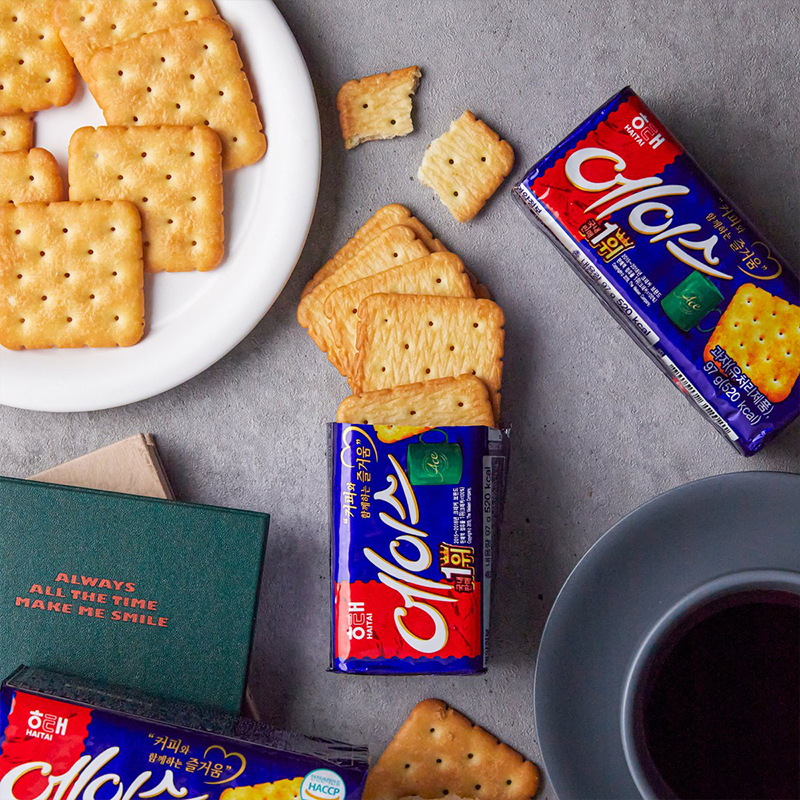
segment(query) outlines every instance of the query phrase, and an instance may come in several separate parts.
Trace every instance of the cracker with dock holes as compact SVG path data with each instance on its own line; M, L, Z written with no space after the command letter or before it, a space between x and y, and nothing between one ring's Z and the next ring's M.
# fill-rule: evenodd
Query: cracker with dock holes
M284 779L273 782L246 786L228 787L222 793L219 800L299 800L300 792L304 777L298 777L294 779Z
M73 58L80 73L85 76L88 63L95 52L123 41L138 37L143 34L163 30L188 21L216 16L217 11L212 0L55 0L54 14L61 40Z
M351 149L365 142L390 139L407 135L414 130L412 118L412 98L419 85L422 74L418 66L411 67L349 81L342 86L338 94L337 101L341 127L346 149Z
M496 419L499 419L504 340L504 316L500 307L491 301L459 298L388 294L376 294L362 300L359 309L356 367L351 385L355 394L438 378L457 377L468 372L483 380L489 390Z
M369 774L364 793L364 800L400 800L414 795L426 799L458 796L477 800L530 800L538 790L539 772L534 764L440 700L430 699L418 703Z
M98 51L89 61L86 79L110 126L145 125L205 125L216 131L222 140L223 169L232 170L255 163L265 154L267 145L261 122L231 29L225 22L217 18L198 20L141 36Z
M28 113L56 106L64 106L72 100L77 87L77 77L72 59L60 40L53 16L53 0L0 0L0 115Z
M376 293L386 293L464 297L475 297L461 258L451 252L440 252L345 285L331 293L325 302L325 311L331 333L328 357L344 376L352 374L354 367L359 304L364 298Z
M412 229L404 226L395 226L384 231L354 255L337 270L322 281L304 299L308 333L323 352L327 352L331 333L324 308L327 298L335 289L352 282L413 261L430 254L429 250Z
M6 152L30 149L33 145L33 121L31 115L24 113L5 115L0 116L0 152Z
M412 215L409 209L399 204L390 204L379 209L357 232L312 278L306 285L302 293L304 298L320 283L383 231L396 225L403 225L412 229L428 248L432 252L446 251L446 247L437 239L433 235L428 228ZM302 300L298 312L298 319L304 325Z
M399 426L408 426L423 424L432 428L442 426L494 426L494 413L487 388L481 380L469 373L456 378L444 378L355 395L344 400L339 406L336 421L342 423Z
M748 282L739 288L719 321L706 346L704 356L705 362L714 361L726 375L725 365L713 354L718 346L734 361L771 403L780 403L787 399L800 376L800 307L770 293Z
M43 149L35 148L29 151L19 151L0 153L0 203L9 203L56 202L64 199L63 186L57 161L51 153Z
M142 336L144 325L143 271L140 217L134 205L127 202L94 202L66 202L0 206L0 345L12 349L24 349L131 346L137 343Z
M477 119L471 111L466 111L460 118L452 123L449 130L429 145L418 173L418 180L434 190L458 222L466 222L472 219L483 207L512 169L514 162L514 153L512 147L482 121Z
M224 254L224 233L221 143L217 133L203 126L82 127L73 134L69 148L70 200L127 200L136 204L142 218L145 269L150 272L209 271L219 264Z

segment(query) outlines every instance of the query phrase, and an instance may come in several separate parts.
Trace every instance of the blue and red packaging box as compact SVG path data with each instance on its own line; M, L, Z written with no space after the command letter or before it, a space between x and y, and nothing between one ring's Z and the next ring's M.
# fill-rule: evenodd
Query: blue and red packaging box
M742 454L750 457L800 415L800 285L797 276L767 240L697 164L646 104L628 86L597 110L529 171L514 189L516 197L590 288L665 374Z
M3 683L0 693L0 799L9 800L153 800L176 798L187 800L361 800L369 757L365 748L275 730L259 724L208 709L156 699L121 688L101 686L56 673L21 667Z
M486 671L493 553L502 513L509 453L509 431L479 426L425 428L335 423L329 427L332 474L332 588L331 671L352 674L474 674Z

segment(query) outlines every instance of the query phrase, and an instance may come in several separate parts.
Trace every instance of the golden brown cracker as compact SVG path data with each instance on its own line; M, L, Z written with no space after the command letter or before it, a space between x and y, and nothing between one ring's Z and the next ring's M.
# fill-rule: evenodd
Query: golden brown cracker
M422 74L418 66L411 67L349 81L341 87L337 99L341 128L346 148L351 149L364 142L390 139L407 135L414 130L412 118L412 98L418 87Z
M485 300L407 295L377 294L364 299L359 308L356 367L351 385L356 394L422 381L471 373L481 379L489 389L495 413L495 418L499 420L504 338L504 318L502 310L495 303Z
M86 72L87 81L109 125L205 125L216 131L222 140L224 170L231 170L258 162L266 151L266 140L259 115L231 28L220 19L202 19L138 37L98 51L90 60Z
M0 153L0 203L24 203L41 202L48 203L64 200L64 192L58 164L54 156L44 149L35 148L29 151L17 151Z
M34 112L54 106L64 106L72 100L77 87L77 79L72 59L60 40L53 16L53 0L0 0L0 115Z
M392 204L380 208L332 258L319 270L307 284L302 293L304 297L309 293L323 280L331 274L383 231L396 225L403 225L414 230L431 252L440 252L448 250L439 240L435 238L428 228L412 215L409 209L399 204ZM301 299L301 305L298 311L298 318L302 325L306 324L303 318L304 307Z
M731 357L771 403L779 403L787 399L800 375L800 307L772 294L749 282L739 288L719 321L706 346L704 356L705 361L714 361L725 371L713 354L714 349L719 346Z
M61 40L73 58L80 73L85 76L89 61L95 52L123 41L135 38L143 34L163 30L192 20L213 17L218 13L212 0L55 0L54 14Z
M227 787L220 796L220 800L296 800L301 797L300 792L304 777L298 777L294 779L284 779L269 783L258 784L251 786Z
M416 706L369 774L364 793L364 800L399 800L414 795L427 799L456 796L492 800L530 800L538 790L539 770L531 762L440 700L428 699Z
M466 222L472 219L483 207L512 169L514 162L514 153L512 147L482 121L478 119L468 110L457 120L452 123L448 131L429 145L418 173L419 180L435 191L457 221Z
M23 349L130 346L140 341L144 325L143 269L140 218L135 206L126 202L60 202L0 206L0 344L11 349Z
M327 298L332 291L346 284L413 261L430 254L429 250L412 229L404 226L395 226L382 232L334 272L317 285L303 300L307 308L308 331L314 341L325 353L328 349L330 330L324 309Z
M494 414L488 391L483 381L468 373L457 378L444 378L355 395L344 400L339 406L336 421L343 423L398 426L424 425L428 427L451 426L494 426Z
M345 377L354 371L359 304L364 298L376 293L386 293L464 297L474 297L472 287L461 260L457 255L447 252L440 252L345 285L331 293L325 303L325 312L330 330L328 357Z
M119 127L81 128L73 134L69 149L70 200L128 200L136 205L141 215L146 270L150 272L208 271L218 266L224 254L224 236L221 144L217 133L204 126L135 126Z
M0 116L0 152L7 152L32 149L34 141L34 123L30 114L20 113Z

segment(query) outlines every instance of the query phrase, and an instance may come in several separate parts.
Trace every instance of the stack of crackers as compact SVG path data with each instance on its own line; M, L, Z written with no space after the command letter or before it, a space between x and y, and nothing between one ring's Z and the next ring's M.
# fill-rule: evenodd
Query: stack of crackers
M232 32L209 0L0 0L0 208L0 344L13 349L128 346L140 341L145 325L144 272L209 271L220 264L224 255L223 172L256 163L267 150L263 128ZM69 148L69 192L67 201L56 161L50 153L33 147L33 112L70 103L77 89L76 66L103 111L109 127L83 128L73 134Z
M488 298L488 290L467 272L459 256L449 251L406 207L396 204L380 208L307 284L298 309L298 320L348 382L354 394L342 403L336 420L340 422L408 426L479 425L493 426L499 422L504 340L504 317L501 308Z

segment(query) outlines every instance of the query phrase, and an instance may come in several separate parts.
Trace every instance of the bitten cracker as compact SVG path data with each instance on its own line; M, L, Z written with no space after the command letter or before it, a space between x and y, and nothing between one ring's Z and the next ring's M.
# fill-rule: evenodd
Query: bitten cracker
M383 231L396 225L403 225L412 229L428 248L432 252L439 252L448 250L440 241L435 238L428 228L415 218L407 208L398 204L391 204L379 209L335 255L319 270L307 284L302 293L304 297L309 293L323 280L331 274ZM302 317L303 307L302 302L298 314L301 324L304 324Z
M136 205L142 217L145 269L150 272L208 271L218 266L224 254L224 234L221 144L217 133L203 126L119 127L81 128L73 134L69 149L70 200L128 200Z
M504 337L504 316L501 308L491 301L442 297L427 297L412 295L376 294L364 299L360 304L357 343L358 353L352 387L356 394L438 378L455 377L471 372L489 387L496 419L499 419Z
M216 131L222 140L224 170L231 170L258 162L266 151L266 139L248 80L230 27L220 19L203 19L144 35L97 52L89 61L85 77L109 125L205 125Z
M29 151L19 151L0 153L0 203L9 203L56 202L64 199L63 186L57 161L51 153L43 149L35 148Z
M458 222L468 222L477 214L502 183L513 167L514 155L512 147L482 121L477 119L471 111L466 111L461 118L451 124L449 131L430 144L418 173L419 180L435 191Z
M220 800L299 800L304 777L298 777L294 779L284 779L268 783L257 784L252 786L227 787L220 796Z
M355 366L358 307L364 298L376 293L387 293L460 297L474 297L472 287L461 260L456 254L447 253L433 253L418 260L345 285L331 293L325 302L325 311L331 333L328 355L333 364L346 376L353 373Z
M539 784L539 773L535 765L440 700L428 699L417 705L369 774L364 793L364 800L400 800L414 795L427 799L457 796L479 800L528 800L535 795Z
M309 334L322 351L327 353L330 331L324 309L326 299L332 291L349 283L413 261L430 254L429 250L412 229L402 226L395 226L384 231L380 234L316 287L304 300L307 310L307 327Z
M0 152L6 152L31 149L33 145L33 128L34 124L31 115L23 113L0 116Z
M212 0L55 0L54 14L61 40L74 59L80 73L85 76L88 63L95 52L123 41L135 38L143 34L163 30L185 22L215 16L217 12Z
M723 360L715 356L715 348L721 348L742 370L771 403L779 403L787 399L800 375L800 308L748 282L739 288L722 316L706 346L704 356L706 361L715 361L725 374L729 373Z
M77 86L77 79L72 59L60 39L53 17L53 0L0 0L0 114L27 113L55 106L64 106L72 100Z
M349 81L341 87L337 99L341 128L346 148L351 149L364 142L389 139L407 135L414 130L412 118L412 98L418 87L422 73L417 65L403 69Z
M125 202L61 202L0 206L0 344L11 349L23 349L129 346L139 342L144 326L143 265L139 214L132 204Z
M444 378L351 396L340 404L336 421L342 423L407 426L424 424L431 427L468 425L494 426L494 416L491 402L487 388L480 379L469 374L454 378Z

